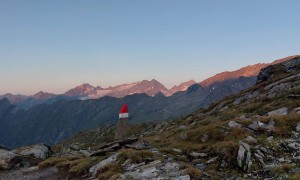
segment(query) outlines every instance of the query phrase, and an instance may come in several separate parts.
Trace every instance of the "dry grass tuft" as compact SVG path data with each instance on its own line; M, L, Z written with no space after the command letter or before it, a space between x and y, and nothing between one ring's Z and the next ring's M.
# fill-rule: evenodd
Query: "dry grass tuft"
M123 163L128 159L131 159L133 163L139 163L143 162L146 158L153 158L154 156L155 155L151 152L147 150L138 150L128 149L124 149L122 150L121 150L119 155L118 156L118 162Z

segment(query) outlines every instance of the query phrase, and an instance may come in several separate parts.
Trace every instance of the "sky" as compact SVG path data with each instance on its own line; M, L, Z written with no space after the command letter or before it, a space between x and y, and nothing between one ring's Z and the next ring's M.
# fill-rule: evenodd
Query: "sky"
M176 84L192 79L199 82L217 73L224 71L231 71L247 65L262 62L268 62L291 55L300 54L300 0L253 0L249 1L231 0L222 1L218 0L91 0L0 0L0 94L10 93L31 95L41 90L48 92L61 93L83 83L88 83L92 85L106 87L148 79L156 79L169 88Z

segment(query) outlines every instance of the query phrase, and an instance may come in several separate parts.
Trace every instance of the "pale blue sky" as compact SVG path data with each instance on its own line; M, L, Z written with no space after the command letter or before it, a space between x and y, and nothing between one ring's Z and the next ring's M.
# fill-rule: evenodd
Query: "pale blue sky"
M217 0L93 0L86 1L40 0L0 0L0 95L9 92L13 93L32 94L40 90L57 93L61 93L84 82L105 87L147 79L156 79L169 87L191 79L200 81L221 71L234 70L246 65L262 62L267 62L290 55L299 54L300 42L300 1L283 0L254 0L250 1L232 0L223 1Z

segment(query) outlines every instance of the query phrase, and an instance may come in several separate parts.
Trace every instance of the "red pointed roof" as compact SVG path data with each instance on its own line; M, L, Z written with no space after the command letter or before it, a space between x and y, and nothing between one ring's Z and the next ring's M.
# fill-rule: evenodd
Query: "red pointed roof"
M120 110L119 114L128 113L128 105L126 104L124 104Z

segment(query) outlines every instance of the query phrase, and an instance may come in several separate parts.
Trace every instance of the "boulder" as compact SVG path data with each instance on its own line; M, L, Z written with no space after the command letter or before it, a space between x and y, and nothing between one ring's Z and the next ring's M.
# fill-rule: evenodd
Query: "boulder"
M0 149L0 170L8 170L12 168L21 161L20 160L17 155L18 154L13 153L13 152L2 149Z
M160 125L159 123L158 126L157 124L154 130L156 131L159 131L162 127L161 123Z
M295 169L291 169L289 172L289 173L294 174L300 174L300 168L293 168Z
M178 172L180 168L180 165L176 162L168 162L162 167L161 168L167 172L176 171Z
M180 130L185 129L187 127L183 125L181 125L177 128Z
M98 170L108 165L108 164L116 162L118 155L118 153L115 154L111 156L106 159L103 160L95 165L89 169L89 171L94 177L97 174Z
M206 168L207 166L205 164L201 163L202 164L197 164L196 167L197 168L201 170L207 169Z
M247 126L249 128L253 130L258 130L260 121L256 121Z
M201 142L203 142L203 143L207 141L209 136L206 134L204 134L201 138Z
M193 152L189 154L191 156L196 158L203 157L207 157L207 154L205 153L201 153Z
M51 156L51 153L52 151L50 147L43 144L37 144L35 145L29 146L18 148L14 150L13 151L22 156L29 156L33 157L37 159L43 160Z
M181 134L180 132L180 137L182 140L186 140L188 136L187 137L187 133L182 132Z
M181 152L182 154L182 150L176 148L172 148L172 152L173 151L180 154Z
M288 108L284 107L283 108L277 109L273 111L269 112L268 111L268 116L278 116L287 115L288 113Z
M260 128L263 129L267 130L269 132L274 130L275 128L274 129L275 122L272 120L270 120L268 124L263 123L259 121L256 121L247 126L249 128L256 131L257 130Z
M266 140L270 142L271 141L275 138L273 136L269 136Z
M229 127L232 128L242 127L243 125L240 124L235 122L236 121L230 121L228 124Z
M288 144L288 147L293 150L299 150L300 148L300 144L299 144L295 142L296 143L292 143Z
M237 160L238 162L238 166L244 170L244 171L248 171L250 169L251 163L251 158L250 145L247 144L241 141L239 141L240 145L238 152Z
M257 142L257 140L251 136L248 136L245 140L250 143L252 143L256 144Z

